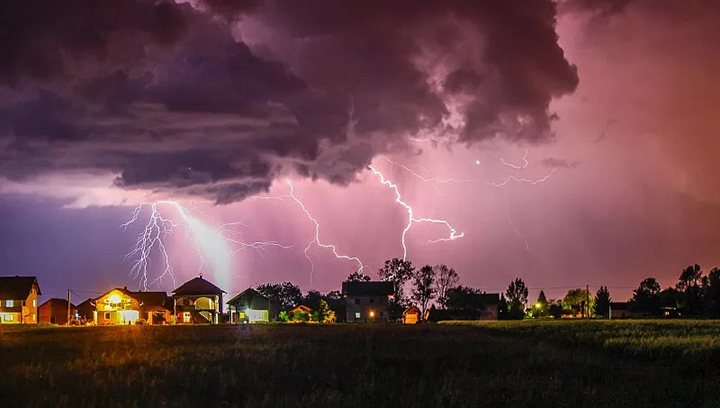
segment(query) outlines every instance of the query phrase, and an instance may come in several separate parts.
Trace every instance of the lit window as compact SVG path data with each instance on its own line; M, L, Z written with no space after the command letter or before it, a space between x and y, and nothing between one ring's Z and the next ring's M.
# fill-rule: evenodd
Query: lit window
M183 315L183 323L190 323L191 321L191 313L189 312L184 312Z
M35 299L33 299L32 303L32 307L37 307L37 300Z
M360 319L361 317L361 313L359 312L355 312L355 319Z
M14 305L14 301L12 300L6 300L5 305L7 307L13 307Z

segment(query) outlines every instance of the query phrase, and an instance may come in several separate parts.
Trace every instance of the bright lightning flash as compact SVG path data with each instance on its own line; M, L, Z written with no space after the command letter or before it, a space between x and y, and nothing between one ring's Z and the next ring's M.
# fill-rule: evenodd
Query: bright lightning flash
M242 222L224 224L218 228L213 228L198 218L188 209L175 201L161 201L149 204L151 210L148 221L140 232L133 248L124 258L132 262L131 273L133 277L140 279L140 286L143 290L147 290L165 278L170 277L175 287L174 269L171 263L166 241L169 234L181 226L186 230L187 237L191 239L202 261L202 265L209 264L212 270L213 275L221 286L230 287L232 275L232 254L241 249L253 250L261 254L269 247L288 249L293 248L274 241L264 241L244 242L226 235L226 228L235 225L242 225ZM151 280L149 272L151 256L155 251L159 252L163 269L157 277ZM139 205L132 211L130 220L120 226L123 230L127 230L130 225L137 222L144 205ZM178 221L161 212L160 205L173 208L179 217Z
M373 166L368 166L372 173L379 177L381 184L385 185L394 191L396 197L395 202L404 207L408 215L408 220L401 237L401 242L403 249L403 259L407 259L407 249L406 236L414 223L426 223L441 224L447 227L449 231L449 235L447 238L443 238L427 241L430 243L434 243L448 241L452 241L464 237L464 233L457 233L456 229L446 220L429 218L419 218L415 217L413 208L404 201L403 200L397 185L385 178L382 172Z

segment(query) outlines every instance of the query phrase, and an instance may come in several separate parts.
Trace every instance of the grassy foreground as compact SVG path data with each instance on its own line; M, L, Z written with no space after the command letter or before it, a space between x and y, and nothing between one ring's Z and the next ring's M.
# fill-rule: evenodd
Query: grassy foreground
M147 406L162 407L188 406L319 407L503 407L720 407L720 323L705 321L624 321L614 322L524 321L432 324L416 326L304 325L168 327L3 328L0 337L0 407L33 406L73 407L94 406L123 407Z

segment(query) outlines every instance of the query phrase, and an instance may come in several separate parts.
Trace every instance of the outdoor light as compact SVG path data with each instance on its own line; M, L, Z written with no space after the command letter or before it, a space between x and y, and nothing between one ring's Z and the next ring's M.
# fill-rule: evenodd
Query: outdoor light
M369 313L369 316L372 318L374 318L375 314L375 312L371 310Z

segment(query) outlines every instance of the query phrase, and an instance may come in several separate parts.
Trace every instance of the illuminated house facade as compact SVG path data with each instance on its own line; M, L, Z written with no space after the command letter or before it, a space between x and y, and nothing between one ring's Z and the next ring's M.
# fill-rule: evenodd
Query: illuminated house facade
M219 324L222 313L223 297L224 291L208 281L204 279L201 275L185 283L173 291L173 296L174 306L173 311L176 323L181 324Z
M115 288L94 300L95 308L93 315L93 321L98 325L136 324L140 320L150 324L163 324L169 321L170 317L172 301L165 292L136 292L130 291L125 288Z
M392 282L377 281L361 282L347 281L342 283L342 293L346 301L346 322L363 322L367 323L376 322L389 322L388 304L394 294L394 288Z
M269 322L271 316L275 317L277 311L268 298L252 288L249 288L240 293L227 302L229 306L230 318L230 323L256 323Z
M37 315L38 297L41 293L36 277L6 276L0 278L0 324L37 324Z
M46 323L62 325L66 325L68 322L68 304L67 299L51 298L39 306L38 311L38 319L40 323ZM75 306L71 302L69 311L70 313L71 319L75 317L77 310Z

